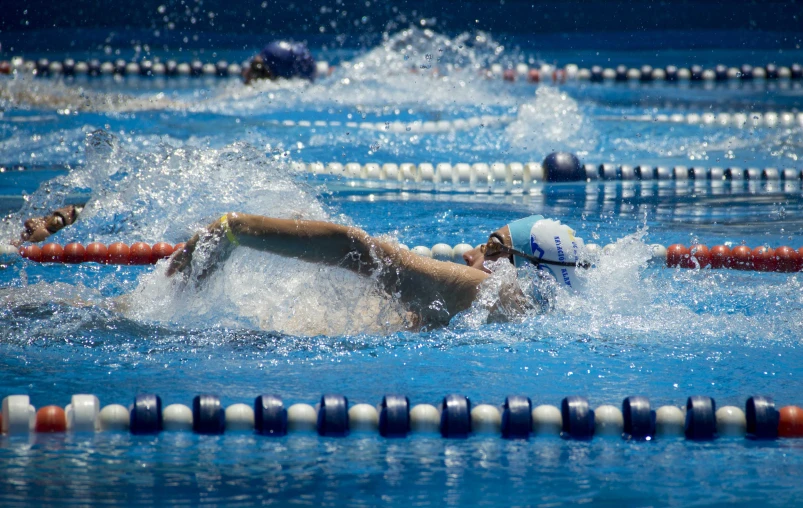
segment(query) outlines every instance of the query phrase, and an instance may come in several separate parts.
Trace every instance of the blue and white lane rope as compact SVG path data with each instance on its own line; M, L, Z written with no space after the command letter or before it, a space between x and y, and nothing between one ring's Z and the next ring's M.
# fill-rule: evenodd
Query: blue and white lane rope
M778 112L768 111L763 113L746 111L744 112L720 112L660 114L652 115L633 115L599 116L594 119L605 121L625 121L680 124L725 127L748 128L770 128L803 127L803 112L783 111Z
M409 434L439 434L445 438L462 438L482 434L524 440L532 436L559 436L570 439L588 440L594 437L616 437L641 440L684 437L691 440L710 440L719 437L774 439L781 437L803 437L803 409L796 406L786 406L777 411L772 397L753 396L746 401L744 410L735 406L717 407L714 399L704 396L690 396L684 406L662 406L654 410L646 397L632 396L615 405L605 404L593 408L585 397L570 396L563 399L559 407L546 404L535 405L528 396L508 396L502 404L473 404L467 397L457 394L446 395L439 404L412 404L405 395L386 395L378 405L362 403L350 405L346 396L325 393L317 404L296 403L286 407L281 396L269 394L258 395L252 404L236 403L225 408L217 396L209 394L195 396L191 405L173 404L164 407L160 397L154 394L139 394L128 407L118 404L101 407L97 396L86 394L73 395L67 407L45 406L36 411L27 395L14 395L3 398L0 430L7 435L24 435L34 432L129 432L133 434L156 434L162 432L194 432L200 434L218 434L241 431L276 437L294 433L314 433L329 437L342 437L354 432L378 433L384 437L405 437Z
M484 115L475 117L461 118L449 120L429 121L418 120L406 122L396 121L364 122L329 120L310 121L306 120L282 120L274 119L265 121L270 125L313 128L313 127L336 128L340 127L396 133L440 133L485 128L501 127L513 122L515 118L508 115Z
M466 163L419 163L368 163L310 162L291 162L291 168L298 172L335 176L352 179L422 184L421 189L426 188L426 184L442 184L432 190L454 191L455 187L480 192L491 192L495 190L528 190L533 184L545 182L545 174L541 163L535 162L522 163L518 162ZM586 180L636 180L687 181L691 180L732 181L758 180L763 181L800 181L803 176L801 169L789 168L758 168L682 166L623 165L609 164L585 164Z

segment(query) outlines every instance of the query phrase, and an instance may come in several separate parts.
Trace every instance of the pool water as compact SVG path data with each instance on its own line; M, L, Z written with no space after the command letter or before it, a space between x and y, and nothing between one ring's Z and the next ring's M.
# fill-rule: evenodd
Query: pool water
M643 121L635 117L673 113L798 111L803 93L798 83L672 84L637 85L574 83L558 86L486 79L470 68L505 59L526 59L527 50L500 51L490 35L472 41L413 29L393 34L380 46L344 56L332 75L313 83L263 83L248 89L236 80L67 80L0 77L0 204L7 216L0 230L4 239L16 237L22 219L67 203L89 201L79 221L51 238L56 242L180 242L228 210L353 224L410 246L483 242L497 227L534 212L562 220L588 242L614 246L585 278L581 292L555 291L549 312L489 325L479 304L442 329L408 331L399 323L404 311L368 281L338 270L241 249L204 283L186 286L164 277L165 266L43 265L20 261L0 269L0 396L28 393L34 406L66 405L74 393L95 393L103 404L129 404L137 393L158 393L165 404L189 404L199 393L215 393L225 405L251 402L260 393L280 393L286 403L317 403L322 393L343 393L351 403L378 403L386 392L407 394L412 404L436 404L448 393L466 394L473 403L500 404L508 394L530 395L534 404L557 404L567 395L585 395L594 407L637 395L648 396L653 406L684 405L688 395L711 395L719 405L740 406L752 395L773 395L777 405L800 404L802 306L800 274L668 269L651 260L649 245L693 242L802 247L803 203L799 182L601 182L537 185L530 194L403 190L295 172L291 162L537 162L553 150L571 150L587 163L800 168L802 126L742 128ZM786 439L770 442L723 438L703 443L671 439L637 442L599 438L584 443L545 437L516 442L478 435L460 441L417 435L394 441L359 432L342 439L294 435L273 439L240 432L215 437L173 432L152 436L100 433L0 437L1 504L167 504L556 505L592 502L642 505L789 504L800 499L801 442ZM506 117L505 123L443 133L401 132L348 128L344 122L411 122L484 116ZM442 54L442 63L461 67L439 75L409 72L409 61L426 63L426 54ZM738 60L733 52L713 52L705 61ZM333 126L298 126L303 121L342 122ZM607 52L615 64L633 57ZM496 281L516 278L503 269ZM582 65L600 64L584 53Z

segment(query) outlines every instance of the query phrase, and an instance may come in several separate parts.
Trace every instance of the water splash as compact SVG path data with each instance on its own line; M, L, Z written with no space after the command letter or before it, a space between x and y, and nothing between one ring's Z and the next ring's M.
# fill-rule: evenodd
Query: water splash
M505 134L511 146L520 152L546 154L555 151L572 151L582 158L598 145L598 134L591 119L580 110L578 103L565 92L551 87L542 86L537 89L535 100L524 104L519 107L516 119L505 129Z

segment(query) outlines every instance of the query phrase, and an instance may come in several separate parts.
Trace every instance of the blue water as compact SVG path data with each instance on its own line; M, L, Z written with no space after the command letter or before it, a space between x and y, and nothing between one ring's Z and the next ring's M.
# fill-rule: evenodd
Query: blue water
M292 172L288 161L427 162L540 161L549 150L570 149L590 163L764 167L799 167L801 127L749 128L634 122L627 118L640 114L800 109L802 89L754 83L718 86L572 84L562 87L485 80L467 72L448 80L407 73L399 41L415 47L414 59L446 43L446 36L426 39L416 32L343 59L351 63L315 84L264 84L249 90L234 80L61 82L0 77L0 167L0 202L8 216L0 229L5 239L16 235L22 218L91 197L80 221L52 237L55 242L182 241L226 210L347 222L410 245L480 243L497 227L533 212L562 219L588 242L616 245L612 253L599 259L582 292L555 294L552 311L503 324L485 324L482 308L470 309L445 328L411 333L394 324L398 306L355 275L259 253L239 251L201 287L181 287L163 278L164 267L12 264L0 270L0 395L28 393L34 406L66 405L73 393L95 393L103 404L129 403L138 392L160 393L165 404L188 403L199 393L217 393L225 405L252 401L260 392L279 392L287 403L315 403L323 392L344 393L351 403L378 403L385 393L407 393L412 403L436 403L449 392L464 393L475 403L500 404L508 394L527 394L536 403L558 404L566 395L585 395L594 407L637 394L649 396L653 406L684 405L687 395L712 395L719 405L741 406L749 395L772 395L778 405L800 404L802 300L799 274L669 270L649 262L647 243L722 243L800 247L803 213L800 185L779 183L619 182L538 186L532 196L385 191ZM546 505L582 503L656 505L795 503L800 497L801 444L791 439L767 443L722 439L706 444L667 439L637 444L614 439L575 442L542 438L517 443L478 435L461 442L418 436L396 441L358 433L342 439L294 436L274 440L241 433L217 437L164 433L153 438L113 434L0 437L0 499L4 505L58 503L163 504ZM341 127L276 127L267 120L403 121L466 118L480 115L510 115L512 125L438 134L377 132ZM481 63L493 59L493 43L483 50L455 49L449 58ZM734 52L706 54L704 61L732 61Z

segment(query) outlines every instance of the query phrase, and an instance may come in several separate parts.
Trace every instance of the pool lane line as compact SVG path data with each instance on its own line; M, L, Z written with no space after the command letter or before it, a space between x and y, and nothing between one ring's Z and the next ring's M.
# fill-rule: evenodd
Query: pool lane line
M719 64L710 69L699 65L654 67L648 64L636 66L619 65L615 67L593 66L589 68L583 68L571 63L561 67L549 64L529 65L525 63L509 64L494 63L487 68L480 70L479 74L491 79L500 79L506 82L525 81L532 83L544 83L561 84L574 81L595 83L612 82L647 83L656 82L705 82L709 83L733 81L750 82L801 80L803 76L803 68L800 64L780 65L773 63L755 67L749 64L743 64L737 67ZM139 61L128 61L121 59L102 62L98 59L79 61L69 58L62 61L43 58L35 61L13 56L10 61L0 61L0 74L27 73L39 76L102 76L106 75L150 77L156 76L173 77L239 77L247 62L229 64L225 59L207 63L196 59L188 62L179 62L175 60L143 59ZM316 63L316 75L320 77L330 75L334 67L322 61ZM420 72L419 66L410 65L409 72ZM438 69L429 72L438 73Z
M543 183L546 179L542 164L537 162L447 163L374 163L304 162L296 161L290 163L291 169L297 172L318 175L329 175L354 180L378 181L394 183L434 185L431 189L424 187L420 188L431 192L460 190L478 192L493 192L500 188L529 190L533 183ZM583 165L586 181L676 181L680 182L701 181L733 181L800 182L803 177L803 169L770 167L762 168L683 166L656 166L641 164L596 164L588 163Z
M344 437L352 433L377 434L387 438L404 438L411 434L436 435L451 439L463 439L473 436L495 436L511 439L551 436L577 440L589 440L595 437L643 441L684 438L695 441L707 441L719 438L747 438L759 440L803 437L803 409L789 404L777 410L772 397L752 396L746 400L744 410L735 406L717 407L714 398L697 395L688 397L684 406L662 406L653 410L648 397L628 396L619 405L605 404L593 408L586 397L566 396L558 406L543 404L535 406L529 396L511 394L500 404L475 404L462 394L447 394L438 405L424 403L412 406L409 397L399 394L386 394L379 404L350 404L344 395L325 393L317 404L296 403L286 407L281 396L267 393L255 397L253 404L235 403L225 408L217 395L204 394L194 397L191 405L173 404L163 407L161 397L155 394L138 394L130 406L111 404L101 408L98 397L90 394L75 394L65 408L49 404L36 411L27 394L4 397L0 414L0 431L8 436L51 433L129 432L136 435L154 435L163 432L188 432L217 435L235 432L248 432L270 437L282 437L288 434L317 434L323 437Z
M671 268L702 269L731 269L748 271L793 273L803 271L803 247L797 249L787 246L772 247L765 245L752 248L745 245L723 244L710 248L698 242L690 246L674 244L667 247L661 244L652 244L648 247L653 260ZM8 245L0 245L0 264L11 264L23 259L33 262L47 264L69 264L92 263L115 265L151 265L168 258L176 251L184 247L183 242L175 245L161 241L152 245L142 242L136 242L129 245L122 242L115 242L109 245L94 241L87 245L75 242L63 246L57 243L49 242L42 245L30 244L19 247ZM419 256L462 264L464 254L476 247L466 243L461 243L454 246L444 243L438 243L430 247L420 245L410 248L404 244L399 244L399 248L410 251ZM586 245L579 258L579 263L594 264L600 257L613 254L617 248L612 243L603 247L592 243Z

